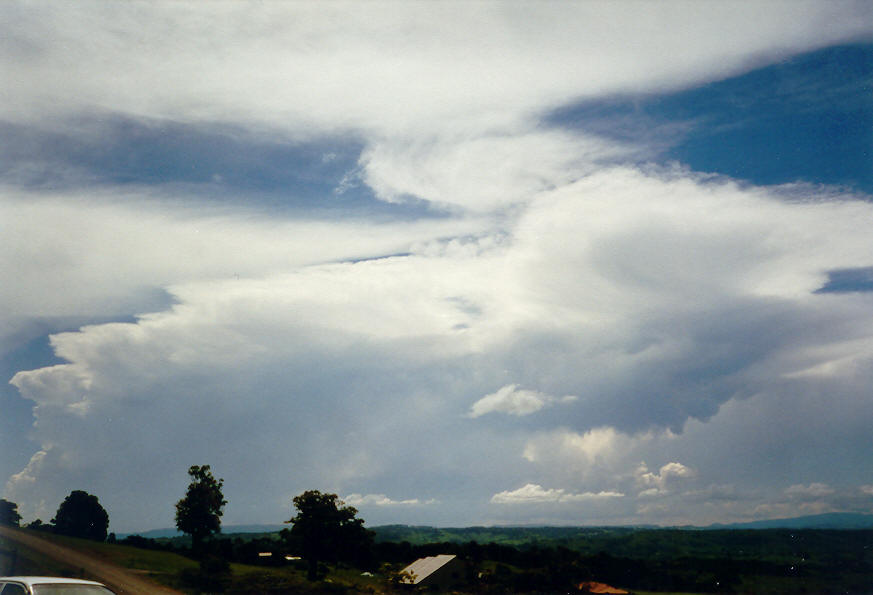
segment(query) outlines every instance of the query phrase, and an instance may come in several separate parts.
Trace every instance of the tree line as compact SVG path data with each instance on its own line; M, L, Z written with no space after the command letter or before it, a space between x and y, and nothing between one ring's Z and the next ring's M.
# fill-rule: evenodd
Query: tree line
M60 505L55 515L48 524L38 519L27 525L27 528L52 532L57 534L99 541L104 541L108 538L109 515L99 502L97 497L82 490L73 490ZM20 527L21 516L18 511L18 504L0 498L0 525L15 527Z
M290 550L299 552L307 563L307 575L310 580L318 580L320 562L361 561L373 542L373 533L363 528L364 520L357 518L357 510L341 501L337 495L310 489L292 499L297 514L286 522L292 527L281 531L281 537ZM194 557L200 557L204 565L211 565L209 574L215 574L216 558L226 561L232 556L232 552L222 551L215 546L207 547L207 541L220 532L220 521L226 501L222 493L223 479L215 479L209 465L190 467L188 472L191 480L185 495L176 505L176 525L178 530L191 536Z
M315 581L319 575L319 564L323 562L362 561L373 543L373 533L365 529L356 509L347 505L335 495L310 489L292 499L297 514L287 521L291 528L281 531L281 538L289 551L298 552L307 563L307 577ZM227 563L233 554L217 546L212 539L221 531L221 518L227 501L222 493L224 480L214 476L209 465L193 465L188 470L190 481L185 494L175 505L175 524L179 531L190 536L192 544L190 553L201 561L201 578L218 574L227 568ZM27 528L98 541L116 541L114 534L108 534L109 516L97 497L82 490L74 490L66 497L49 523L36 519ZM15 503L0 498L0 525L19 527L22 518ZM128 540L136 542L144 538Z

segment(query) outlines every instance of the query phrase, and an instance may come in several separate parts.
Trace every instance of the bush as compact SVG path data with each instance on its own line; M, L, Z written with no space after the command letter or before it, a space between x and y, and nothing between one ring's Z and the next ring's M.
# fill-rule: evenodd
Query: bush
M180 575L183 586L193 589L198 592L221 593L225 591L231 583L232 575L229 563L221 557L213 555L206 555L200 561L199 568L195 569L189 568L183 570Z

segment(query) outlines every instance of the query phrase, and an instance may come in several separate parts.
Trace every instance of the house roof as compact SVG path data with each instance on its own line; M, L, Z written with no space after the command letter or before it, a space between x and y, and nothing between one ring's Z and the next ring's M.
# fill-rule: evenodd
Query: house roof
M439 555L421 558L412 563L400 572L407 573L412 576L412 580L404 581L413 584L417 584L457 557L454 555L442 554Z
M627 594L628 591L612 587L604 583L590 581L581 583L578 585L578 589L583 592L595 594Z

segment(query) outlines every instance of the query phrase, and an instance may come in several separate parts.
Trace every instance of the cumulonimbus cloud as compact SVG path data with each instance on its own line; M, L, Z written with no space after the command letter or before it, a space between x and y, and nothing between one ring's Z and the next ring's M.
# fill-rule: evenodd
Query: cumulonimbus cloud
M7 189L0 194L0 269L8 280L0 291L6 351L15 349L19 322L84 318L92 324L57 324L50 344L59 363L19 370L12 383L36 407L31 461L5 488L28 515L42 514L74 484L98 492L117 518L166 525L188 464L209 463L233 485L254 486L234 494L228 516L277 515L293 493L325 482L375 508L410 502L362 492L378 477L380 493L406 494L411 482L465 514L475 497L487 504L613 501L634 489L666 494L708 472L686 457L702 457L711 438L700 427L714 420L769 445L773 433L747 430L759 410L781 420L785 394L798 395L807 411L820 412L812 395L837 395L842 424L816 428L813 414L797 416L796 435L843 439L843 428L870 419L867 391L873 348L868 296L818 293L830 271L870 267L870 202L805 186L786 199L784 189L754 188L682 169L615 165L647 155L646 148L544 123L551 110L582 100L630 92L661 92L711 80L869 31L869 3L795 2L758 5L662 3L641 6L610 3L465 5L461 23L452 4L367 5L195 4L7 4L0 6L0 66L9 81L0 114L19 125L99 138L107 129L93 123L109 112L139 123L169 120L285 144L346 134L364 149L351 175L380 200L431 202L418 220L342 219L277 209L264 216L250 209L245 197L221 210L157 178L150 189L108 185L84 191ZM657 471L633 470L650 441L665 449ZM491 411L523 417L524 429L494 430ZM481 485L520 485L520 469L536 482L493 495ZM615 491L576 491L542 486L620 485ZM710 483L729 460L709 460ZM166 470L179 451L195 459Z

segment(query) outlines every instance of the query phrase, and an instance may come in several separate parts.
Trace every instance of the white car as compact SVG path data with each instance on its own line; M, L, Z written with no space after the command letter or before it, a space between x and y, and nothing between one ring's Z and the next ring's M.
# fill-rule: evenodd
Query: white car
M0 577L0 595L116 595L110 589L98 582L76 579L57 577L18 576L20 577Z

